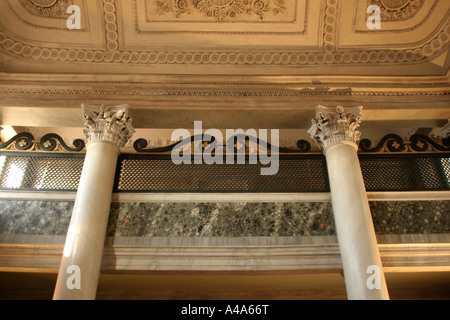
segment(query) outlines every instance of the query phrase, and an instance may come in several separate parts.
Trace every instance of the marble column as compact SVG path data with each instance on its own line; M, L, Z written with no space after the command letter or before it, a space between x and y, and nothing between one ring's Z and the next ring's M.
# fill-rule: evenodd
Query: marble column
M331 193L332 205L344 274L348 300L384 300L389 298L379 253L368 200L357 153L360 136L360 132L356 131L360 124L361 113L362 107L345 109L339 105L334 111L322 106L316 106L316 118L309 132L323 150L327 164Z
M67 235L53 299L58 300L95 300L100 270L106 233L118 156L121 148L134 133L128 113L128 105L123 105L114 107L100 106L83 106L84 123L86 127L84 134L87 140L86 155L71 219Z

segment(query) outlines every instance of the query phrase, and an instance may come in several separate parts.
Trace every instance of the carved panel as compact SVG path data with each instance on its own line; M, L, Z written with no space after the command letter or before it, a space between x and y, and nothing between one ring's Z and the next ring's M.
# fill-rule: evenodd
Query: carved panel
M149 10L153 11L162 16L174 16L177 18L189 19L191 15L195 19L200 16L211 20L237 20L248 19L252 20L259 19L263 20L269 17L279 16L285 12L287 8L287 1L283 0L165 0L147 1L147 6L150 6ZM289 1L290 5L296 5L295 1Z
M368 0L368 6L372 5L376 5L380 7L381 11L381 21L400 21L409 19L415 16L419 10L424 6L425 0Z
M440 54L448 48L450 25L448 18L448 3L437 0L430 2L436 5L431 13L440 19L428 19L424 41L408 33L416 42L410 46L402 42L404 37L382 36L380 41L388 37L392 43L387 47L378 46L374 35L356 35L346 29L349 24L342 25L344 16L356 8L344 6L342 0L311 1L307 0L290 1L274 0L160 0L156 1L138 0L129 1L101 0L86 2L93 17L96 10L101 10L103 29L101 35L104 39L101 45L76 44L80 37L57 37L52 46L49 41L27 40L26 35L18 37L7 31L5 24L0 32L0 50L12 56L42 62L78 63L112 65L135 65L139 66L168 65L207 65L220 67L224 65L249 66L308 66L353 65L382 64L424 62ZM415 20L415 12L422 12L420 5L426 6L422 0L399 1L375 0L387 10L407 13L391 15L391 19ZM31 2L31 0L19 0L37 8L49 9L72 0ZM9 22L14 20L8 16L8 5L0 3L0 8L5 9L3 15ZM353 0L355 4L366 6L368 0ZM216 9L225 10L225 13L216 13ZM149 21L158 17L167 20ZM167 37L165 33L170 33L174 36Z
M425 61L433 57L437 57L437 52L442 53L442 50L433 50L438 46L438 42L442 41L442 49L446 49L448 44L448 34L438 34L436 30L445 30L449 25L450 8L448 1L436 0L429 0L425 1L419 0L395 0L390 1L380 0L347 0L354 5L341 6L339 26L339 48L353 50L353 48L371 47L382 54L378 62L385 63L395 60L392 50L387 51L388 55L379 51L380 48L403 48L401 58L404 62L418 61L412 57L422 55ZM367 7L373 4L380 6L382 19L379 29L370 29L367 25L367 20L370 14L367 14ZM352 22L348 22L350 16L354 16Z
M66 12L67 7L73 3L73 0L19 0L20 4L30 13L34 15L39 16L53 18L63 18L67 19L68 15Z
M133 19L136 33L143 35L150 34L185 34L189 35L196 34L206 35L210 34L223 35L227 38L238 35L261 35L265 34L282 35L302 35L305 31L308 20L306 16L312 12L319 14L319 10L309 12L311 0L234 0L230 1L208 0L133 0L133 16L128 17L122 16L123 20ZM224 38L216 38L215 41L221 42Z

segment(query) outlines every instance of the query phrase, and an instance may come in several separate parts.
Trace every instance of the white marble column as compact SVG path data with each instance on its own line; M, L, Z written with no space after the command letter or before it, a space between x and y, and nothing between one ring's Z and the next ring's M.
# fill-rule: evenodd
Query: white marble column
M316 106L316 117L309 132L323 150L326 159L330 184L333 211L340 250L348 299L353 300L381 300L389 298L379 253L368 200L357 153L360 133L355 130L359 127L362 107L345 109L339 105L334 111L322 106Z
M134 133L128 113L128 106L124 105L114 107L98 106L83 106L84 122L87 129L84 130L85 137L88 141L86 155L71 219L67 235L53 299L58 300L95 300L110 209L110 208L117 161L120 149Z

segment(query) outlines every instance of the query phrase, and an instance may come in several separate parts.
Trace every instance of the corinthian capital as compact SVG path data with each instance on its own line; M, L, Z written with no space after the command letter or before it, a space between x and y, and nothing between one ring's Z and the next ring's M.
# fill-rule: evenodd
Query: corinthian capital
M316 119L312 119L312 126L308 132L314 140L316 140L319 146L323 149L335 142L344 141L349 141L357 144L360 139L360 132L355 130L359 127L361 120L361 113L362 107L349 108L345 110L342 106L337 106L335 110L332 110L320 105L316 107Z
M84 119L84 125L88 128L83 131L86 139L90 142L99 140L108 141L113 143L120 147L124 146L134 133L135 132L131 124L132 120L128 115L128 105L122 105L110 107L104 105L98 106L83 105L82 104Z

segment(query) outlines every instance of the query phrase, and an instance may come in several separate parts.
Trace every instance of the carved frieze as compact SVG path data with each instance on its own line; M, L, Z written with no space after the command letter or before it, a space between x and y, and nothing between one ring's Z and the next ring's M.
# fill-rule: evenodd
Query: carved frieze
M120 147L126 146L125 145L135 132L131 124L132 120L128 114L128 105L121 105L113 107L109 107L104 105L98 106L82 105L83 109L84 125L88 128L83 131L86 139L90 142L98 140L103 140L111 142Z
M205 17L219 20L230 19L234 19L244 14L253 15L262 20L266 14L277 15L285 10L286 11L285 0L157 0L157 13L163 15L168 13L174 15L178 18L185 14L189 14L194 10L202 13Z
M358 144L360 137L360 132L356 130L360 125L361 121L361 115L362 107L350 108L346 110L341 106L336 107L335 111L323 106L316 106L316 119L312 119L312 126L308 132L313 139L317 142L319 146L323 149L336 142L345 141L349 141Z

